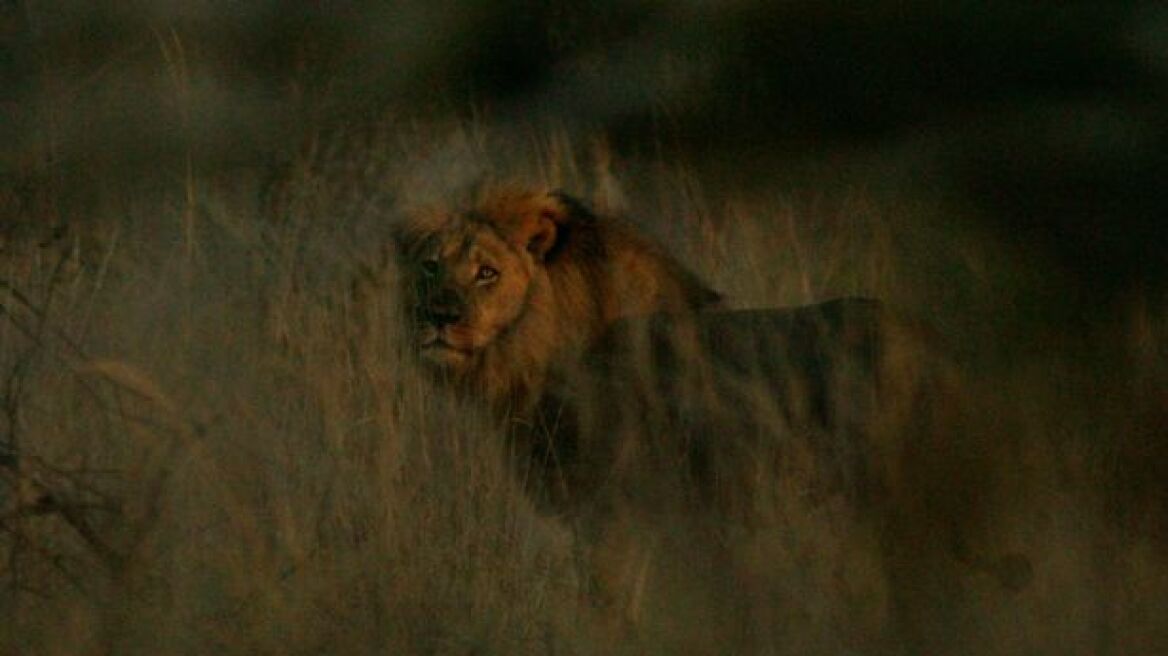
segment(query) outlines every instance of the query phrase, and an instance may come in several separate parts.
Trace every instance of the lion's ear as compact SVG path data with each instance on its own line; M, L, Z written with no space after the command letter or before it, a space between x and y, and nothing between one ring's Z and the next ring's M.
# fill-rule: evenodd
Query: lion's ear
M574 197L560 190L556 190L546 193L545 202L550 211L550 216L558 225L565 226L569 224L580 225L594 223L597 219L585 202Z
M519 243L538 259L545 260L557 249L566 233L566 225L570 216L570 208L554 193L537 198L529 213L523 220L518 236Z
M518 235L519 244L526 249L535 257L540 260L544 260L556 245L558 232L557 224L546 211L541 210L525 221Z

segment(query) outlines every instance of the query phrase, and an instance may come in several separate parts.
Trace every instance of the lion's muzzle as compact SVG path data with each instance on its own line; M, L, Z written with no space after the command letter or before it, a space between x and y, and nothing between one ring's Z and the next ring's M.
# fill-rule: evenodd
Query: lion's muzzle
M423 301L418 308L418 320L439 330L445 327L456 324L463 320L465 313L465 304L454 289L444 288Z
M423 296L415 309L415 315L418 344L425 359L435 364L445 367L461 365L474 349L473 330L467 325L468 311L466 302L456 290L448 287L443 287Z

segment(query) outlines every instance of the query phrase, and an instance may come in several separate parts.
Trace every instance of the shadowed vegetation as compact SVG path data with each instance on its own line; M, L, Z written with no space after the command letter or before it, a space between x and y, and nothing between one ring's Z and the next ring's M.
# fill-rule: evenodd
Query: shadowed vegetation
M1163 291L1162 174L1166 123L1152 108L1164 97L1163 10L1138 2L1020 10L1004 4L869 10L742 2L727 8L618 2L595 18L566 7L463 2L451 13L420 4L291 9L262 1L236 15L195 3L0 3L0 135L0 487L0 653L842 653L1154 653L1168 649L1168 322ZM880 298L888 311L922 325L959 403L959 426L910 443L890 516L822 483L815 472L831 459L812 448L730 455L756 470L701 468L713 490L751 488L718 514L635 499L607 510L603 538L531 501L500 427L423 382L397 334L396 272L384 252L404 209L451 196L484 175L569 191L596 208L626 217L741 309L800 305L843 296ZM739 432L778 433L787 420L762 382L736 390L730 422ZM592 421L632 422L601 385ZM632 370L631 400L655 386ZM848 468L822 477L848 490ZM353 296L353 280L368 281L375 293ZM683 365L678 384L702 382ZM697 432L716 439L724 423Z

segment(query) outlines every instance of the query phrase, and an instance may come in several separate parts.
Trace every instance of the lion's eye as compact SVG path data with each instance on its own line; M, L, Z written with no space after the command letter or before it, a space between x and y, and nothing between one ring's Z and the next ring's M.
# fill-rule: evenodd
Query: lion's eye
M437 260L431 260L426 260L421 263L422 273L428 277L434 277L438 275L439 271L439 264Z
M498 278L499 272L491 266L483 265L478 270L476 274L476 282L488 282L493 281Z

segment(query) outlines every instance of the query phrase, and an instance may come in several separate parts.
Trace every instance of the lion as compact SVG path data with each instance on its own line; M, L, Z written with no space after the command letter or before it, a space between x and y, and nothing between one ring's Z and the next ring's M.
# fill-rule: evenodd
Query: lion
M654 598L693 594L694 608L726 607L728 627L768 603L766 589L744 596L752 581L730 545L780 514L804 517L817 532L875 546L891 581L860 592L896 609L900 626L913 627L916 611L898 595L917 586L916 572L947 568L987 575L1005 589L1024 588L1031 574L1028 560L985 541L977 494L981 465L957 452L951 429L962 411L947 368L921 332L872 299L854 298L795 308L727 310L720 294L626 223L597 213L563 193L493 186L462 207L414 211L394 232L409 348L439 385L486 406L506 422L515 478L538 510L569 525L590 566L584 575L604 618L637 625L648 587L662 586ZM702 584L675 591L666 572L708 572ZM849 577L826 567L822 572L824 586ZM869 561L857 556L855 573L868 572ZM879 611L862 625L884 626Z
M892 596L900 630L911 640L916 618L934 606L913 607L896 596L919 587L919 577L946 570L958 577L983 577L1008 594L1025 588L1034 574L1028 557L993 542L992 509L985 497L995 463L963 448L985 438L962 433L965 419L959 372L943 356L927 326L904 319L873 298L843 298L807 306L709 311L697 314L633 317L614 323L542 397L534 414L538 429L517 435L527 493L549 514L570 519L587 542L601 593L633 618L656 561L678 560L680 551L696 550L699 559L723 559L721 578L708 586L724 603L766 604L766 593L751 601L734 600L760 576L769 576L774 563L746 575L728 554L759 528L797 521L800 530L871 544L889 574L884 593L876 583L866 594ZM829 558L820 583L829 588L840 575ZM858 581L869 574L870 560L856 560ZM671 569L690 572L696 565L685 561Z
M500 184L483 188L469 206L418 210L396 225L393 236L403 280L402 291L407 334L426 369L446 385L504 415L519 415L537 401L551 372L574 358L620 318L657 313L688 313L716 307L722 296L624 221L594 213L584 203L562 192L535 190Z

